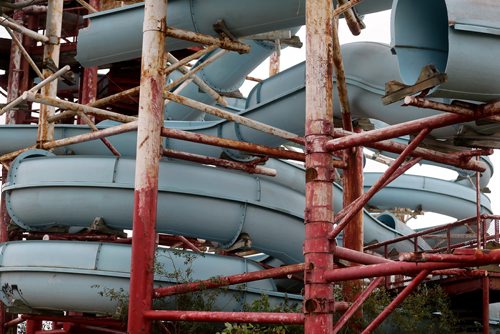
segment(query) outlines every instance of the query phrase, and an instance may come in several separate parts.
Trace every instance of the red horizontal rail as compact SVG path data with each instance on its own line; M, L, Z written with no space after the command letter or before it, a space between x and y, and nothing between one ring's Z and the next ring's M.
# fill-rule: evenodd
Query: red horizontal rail
M424 231L414 233L403 236L386 241L370 245L365 247L364 250L371 250L391 244L416 238L416 237L420 237L437 232L446 230L455 227L463 225L470 223L475 223L475 217L470 217L472 218L468 218L456 222L431 228ZM493 216L483 215L482 218L485 219L494 219Z
M198 322L229 322L252 323L281 324L303 324L304 320L304 314L300 313L282 313L260 312L220 312L198 311L162 311L150 310L143 313L144 317L151 320L189 321Z
M500 263L500 250L492 250L494 251L484 252L479 251L474 254L475 259L464 262L418 262L414 263L406 262L400 262L377 264L362 266L344 268L329 270L325 272L324 277L327 281L344 281L364 278L397 275L409 275L417 273L424 270L430 270L428 271L483 265L496 263Z

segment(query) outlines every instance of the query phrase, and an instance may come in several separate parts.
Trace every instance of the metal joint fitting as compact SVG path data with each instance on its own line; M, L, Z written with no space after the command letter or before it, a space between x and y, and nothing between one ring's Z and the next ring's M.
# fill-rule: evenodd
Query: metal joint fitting
M307 284L328 284L330 283L325 280L324 270L317 270L319 269L311 270L310 269L305 271L304 276L304 282Z
M57 45L60 44L60 37L58 36L46 36L48 37L48 41L47 44L53 45Z
M317 135L313 135L311 136L307 136L305 142L305 147L306 153L326 153L330 152L326 149L326 144L331 138L324 136Z
M326 239L326 241L323 237L323 239L318 239L313 242L307 242L307 240L304 244L303 250L304 254L309 253L330 253L331 251L330 241Z
M304 212L304 220L306 223L317 222L332 222L333 220L333 210L330 209L326 207L321 207L323 208L315 208L314 210L306 209Z
M165 20L161 19L159 20L157 20L150 22L149 23L145 28L144 26L143 32L152 31L158 31L164 33L162 34L166 34L167 29L167 25Z
M304 309L305 313L312 314L326 314L331 313L335 311L335 301L332 299L328 299L316 298L314 299L309 299L305 300L304 305Z

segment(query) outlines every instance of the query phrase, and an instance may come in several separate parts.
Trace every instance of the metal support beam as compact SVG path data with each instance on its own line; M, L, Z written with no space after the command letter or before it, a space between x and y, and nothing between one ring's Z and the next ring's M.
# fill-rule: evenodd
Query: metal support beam
M43 60L44 63L52 63L55 67L59 67L60 49L60 42L62 26L63 6L64 0L49 0L48 5L46 23L46 36L48 40L44 47ZM39 125L37 139L37 143L40 148L42 144L48 141L53 140L54 136L54 126L48 122L48 118L54 114L56 108L45 105L41 105L39 115ZM57 80L55 80L42 88L42 95L46 97L55 97L57 94ZM53 73L48 69L44 67L43 71L44 79Z
M304 264L296 264L287 266L242 274L211 279L201 281L182 284L155 289L155 297L159 298L160 297L198 291L205 289L217 288L236 284L240 284L263 279L283 277L287 275L300 272L304 270L305 266Z
M167 36L178 39L189 41L196 43L208 45L216 45L220 48L241 53L248 53L250 50L250 46L240 42L232 40L228 38L219 38L208 35L198 33L179 29L171 27L168 27L165 32Z
M432 130L436 128L444 127L450 125L489 117L500 113L500 103L492 103L483 106L474 113L472 111L469 115L447 114L442 114L405 122L379 129L368 131L362 133L331 140L326 144L326 148L331 151L343 150L352 147L363 145L367 145L371 143L415 133L427 128Z
M147 319L156 320L187 321L218 322L234 322L255 323L278 324L302 324L304 321L304 315L300 313L278 313L266 312L262 313L256 312L219 312L197 311L156 311L144 311L144 315Z
M379 277L372 280L365 290L360 293L349 308L339 319L335 324L332 334L338 333L346 324L368 298L373 291L384 281L385 277Z
M164 102L162 92L165 82L165 76L163 75L165 50L164 46L166 25L167 0L146 0L145 4L144 15L141 74L137 142L134 201L132 247L128 323L128 334L147 334L151 332L151 321L145 317L144 311L152 310L154 260L157 240L156 235L156 225L159 163L161 155L161 141L160 130L163 126L164 112L163 108Z
M486 274L482 279L482 318L483 330L483 334L489 334L489 314L490 292L490 278Z
M456 262L400 262L376 264L359 267L343 268L332 270L325 272L325 279L329 281L341 281L364 278L385 276L402 274L405 275L410 275L425 270L439 270L472 266L479 266L487 264L491 264L500 263L500 250L493 250L489 252L483 253L475 259L464 263Z
M306 267L305 278L304 310L305 314L304 329L305 333L327 334L332 332L333 325L332 308L334 304L333 295L333 286L323 278L324 271L333 270L333 257L330 251L330 243L326 236L330 233L333 227L333 187L334 169L332 163L332 157L325 148L326 142L332 138L333 128L333 66L332 62L333 54L333 3L329 0L308 0L306 4L306 111L305 130L306 152L306 197L304 254Z
M266 133L300 144L304 143L303 138L297 135L281 129L256 121L250 119L246 117L223 110L191 99L168 92L164 92L165 98L172 101L210 114L248 127Z

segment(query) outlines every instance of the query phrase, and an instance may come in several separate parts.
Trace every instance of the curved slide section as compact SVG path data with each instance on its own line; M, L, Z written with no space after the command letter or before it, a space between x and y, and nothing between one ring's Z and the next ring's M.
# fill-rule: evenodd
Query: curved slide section
M473 0L395 0L393 4L391 25L392 43L400 65L401 76L405 83L414 84L418 77L422 68L429 63L435 65L439 71L447 73L449 80L433 91L432 96L488 102L500 98L500 92L498 56L500 52L500 26L498 18L500 14L500 7L496 1Z
M2 287L0 299L8 308L11 313L33 313L61 310L116 315L119 305L127 302L129 285L131 247L127 245L68 241L22 241L0 244L0 283ZM159 247L156 258L155 286L167 286L183 282L187 279L200 280L220 276L257 271L262 269L257 263L245 259L207 254L197 254L192 252L172 251ZM302 296L279 293L273 281L268 279L252 282L222 290L218 293L213 306L213 310L238 311L242 310L243 306L261 298L262 293L268 295L272 305L288 300L292 304L301 302ZM175 296L165 300L164 307L175 308ZM185 273L186 261L192 273L188 278Z
M458 183L443 180L434 178L415 175L402 175L395 180L386 187L380 190L371 200L368 204L381 209L391 209L399 207L415 209L419 208L425 211L435 212L459 219L469 218L476 209L476 190ZM380 177L381 173L364 173L364 186L366 190L374 184ZM492 214L491 205L489 198L482 194L481 199L482 213Z
M305 0L262 0L244 1L222 0L201 1L185 0L177 0L168 2L167 19L168 25L177 28L212 35L216 35L212 25L223 19L226 26L235 37L241 37L300 26L305 24ZM90 21L89 27L80 30L77 49L77 59L84 67L95 66L133 59L141 57L142 37L142 30L144 14L144 4L140 3L122 8L109 10L86 16ZM392 4L392 0L363 1L356 7L359 13L364 14L390 9ZM194 44L170 38L166 40L166 48L171 51L186 48Z
M278 178L256 176L200 165L169 161L160 163L157 230L161 232L207 239L218 242L222 247L232 245L243 232L249 235L254 249L270 255L286 263L303 262L302 246L304 235L303 214L305 206L304 169L273 159L267 166L278 170ZM130 229L132 224L135 159L89 156L54 156L44 151L33 151L22 155L13 162L8 179L3 188L9 213L16 224L26 228L40 228L59 225L88 227L95 217L102 217L108 226L121 229ZM392 239L404 234L387 226L365 212L365 243ZM412 242L402 242L395 245L394 251L404 252L413 250ZM336 186L334 195L336 211L342 207L342 189ZM190 210L178 208L195 208ZM427 248L424 242L422 247Z

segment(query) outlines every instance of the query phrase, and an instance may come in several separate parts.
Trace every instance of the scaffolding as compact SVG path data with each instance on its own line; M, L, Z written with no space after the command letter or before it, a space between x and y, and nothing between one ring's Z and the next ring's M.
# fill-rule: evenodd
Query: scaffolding
M137 147L135 177L133 231L132 238L90 235L78 236L52 234L51 238L132 243L130 291L127 328L114 319L93 317L69 312L66 316L23 314L13 319L2 310L0 321L3 325L1 332L26 321L26 333L126 333L150 333L153 321L183 321L303 324L305 333L338 333L352 317L360 316L360 308L373 291L383 283L400 287L399 295L361 333L372 333L402 301L421 283L429 278L446 275L481 277L483 284L483 332L488 334L489 273L484 270L463 270L467 268L500 263L500 250L487 250L487 241L499 241L499 216L481 214L479 175L485 168L474 158L492 154L493 150L477 149L455 153L446 153L419 146L431 130L448 125L489 118L497 120L500 115L500 102L477 105L438 103L422 97L405 97L404 104L443 111L447 113L367 131L353 127L338 35L338 18L344 15L353 34L359 34L361 22L352 9L360 0L340 1L337 8L330 0L308 0L306 4L306 116L304 137L233 113L183 97L169 90L191 79L223 106L226 100L219 93L192 78L201 67L189 69L183 65L218 48L231 52L248 53L249 46L228 36L215 37L169 27L166 20L167 0L146 0L145 4L140 85L97 100L98 85L97 67L84 68L79 103L58 99L57 81L71 73L69 65L59 68L60 49L74 43L61 34L64 0L49 0L46 9L39 9L46 14L45 33L40 35L37 14L29 14L27 27L20 23L26 13L35 13L37 6L19 1L10 18L3 14L1 23L12 37L7 104L2 109L8 124L38 123L38 141L31 146L0 156L5 180L11 161L25 151L35 148L47 150L98 139L117 157L121 153L105 138L121 133L137 131ZM305 162L306 192L304 263L231 276L154 289L152 271L157 244L181 244L183 248L199 251L197 241L180 236L157 236L156 225L159 160L168 157L274 177L277 171L257 164L270 157ZM477 213L475 217L392 240L364 246L362 209L375 194L423 159L455 166L476 172ZM212 312L153 309L153 299L162 297L243 283L268 278L277 278L299 273L304 275L303 313L243 312ZM304 153L183 131L164 127L164 100L172 101L303 146ZM247 163L161 148L161 136L249 152L263 158ZM382 176L368 191L363 192L363 146L399 154ZM207 46L180 61L164 50L166 36ZM90 127L87 134L54 140L54 122L75 120ZM107 110L105 106L128 97L139 97L138 117ZM336 168L343 170L344 208L336 215L333 211L333 184ZM454 243L451 230L457 226L473 226L476 230L477 240ZM398 260L389 259L388 246L406 239L414 244L414 253L400 254ZM420 252L419 243L422 238L436 238L436 233L441 233L442 245L429 252ZM99 0L77 1L82 7L69 6L71 11L94 12L99 9ZM43 43L43 70L39 69L30 54L37 42ZM2 242L9 241L8 218L3 197L1 238ZM344 289L344 301L333 300L333 282L349 282ZM101 130L95 124L95 118L118 121L124 123ZM184 75L172 83L166 84L164 75L182 67ZM333 76L337 81L341 110L333 110ZM30 89L29 67L44 80ZM34 119L26 103L40 103L39 118ZM391 139L406 135L415 135L409 144L397 143ZM42 331L42 320L54 322L57 328ZM335 241L340 232L344 232L344 247L337 246ZM274 55L270 72L275 73L280 53ZM41 238L43 233L26 233L20 238ZM487 235L487 223L494 221L495 234ZM342 127L334 127L334 111L342 120ZM393 282L387 277L402 275L409 280ZM354 293L362 287L362 279L372 279L360 294ZM384 257L371 255L372 250L383 250ZM334 312L344 312L339 320L334 323ZM205 64L217 59L223 53L215 53ZM340 269L335 262L340 259L348 264Z

